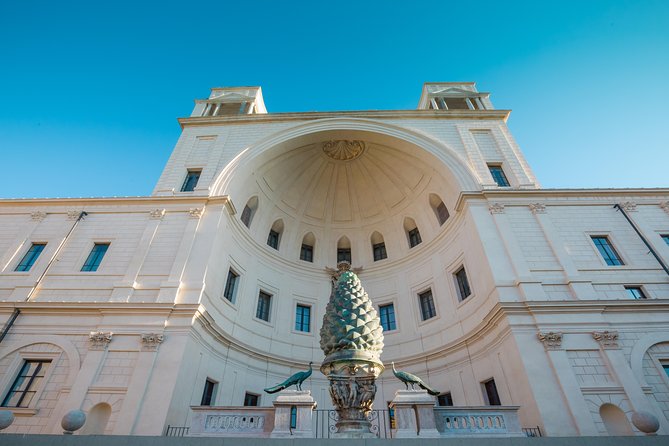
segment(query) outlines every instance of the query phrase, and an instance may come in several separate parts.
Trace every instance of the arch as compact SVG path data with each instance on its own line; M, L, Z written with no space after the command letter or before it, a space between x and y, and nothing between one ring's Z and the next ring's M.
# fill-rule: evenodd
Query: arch
M351 243L347 236L343 236L338 239L337 245L337 263L344 261L352 262L351 249Z
M417 226L414 219L410 217L405 217L403 224L404 230L407 236L407 240L410 248L412 248L423 242L422 241L421 237Z
M609 403L604 403L599 407L599 412L608 433L612 436L629 436L634 435L632 428L624 412L616 405Z
M434 212L438 222L440 226L446 222L450 216L450 214L446 206L443 201L438 195L434 193L429 193L429 203Z
M638 340L633 347L630 356L630 365L635 376L639 381L642 386L646 386L649 384L645 381L642 362L647 351L653 346L659 343L669 342L669 334L665 332L666 333L652 333L645 336Z
M90 410L87 415L85 424L81 430L81 434L86 435L100 435L104 434L113 409L107 402L102 402L93 406Z
M313 254L315 247L316 240L314 235L312 232L308 232L308 233L304 235L300 249L300 260L308 261L309 262L313 262Z
M251 223L256 212L258 208L258 197L253 195L247 202L244 208L240 217L241 221L249 228L250 228Z
M69 340L62 336L53 335L51 336L27 336L20 340L6 343L0 349L0 360L24 348L34 344L52 344L60 348L67 356L69 363L69 368L67 377L64 384L67 385L72 385L74 382L81 366L80 356L74 344Z
M331 131L355 131L373 134L380 138L403 141L421 149L441 161L456 181L459 190L474 191L483 190L476 175L458 153L442 142L433 139L421 133L386 123L368 119L346 118L332 118L317 120L295 126L273 134L248 147L241 152L229 163L223 168L211 186L211 196L218 196L226 194L236 171L241 166L249 165L250 161L266 151L294 140L307 137L313 134Z
M383 260L387 258L387 253L384 239L382 234L378 231L374 231L371 236L370 239L372 249L373 259L375 261Z
M267 245L274 248L278 250L279 248L281 238L284 228L284 224L282 219L279 219L274 222L269 231L267 241Z

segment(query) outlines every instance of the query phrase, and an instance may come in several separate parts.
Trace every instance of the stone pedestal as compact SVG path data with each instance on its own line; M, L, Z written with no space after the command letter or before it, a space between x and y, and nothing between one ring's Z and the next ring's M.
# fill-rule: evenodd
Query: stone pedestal
M270 437L275 438L314 438L314 433L312 427L312 414L317 405L312 396L310 391L286 390L282 390L279 394L273 404L275 409L274 416L274 428L271 433ZM296 411L295 423L295 427L291 429L291 411Z
M435 399L424 390L398 390L390 406L394 411L394 415L397 428L395 434L395 438L432 438L441 437L436 427L436 422L434 413Z

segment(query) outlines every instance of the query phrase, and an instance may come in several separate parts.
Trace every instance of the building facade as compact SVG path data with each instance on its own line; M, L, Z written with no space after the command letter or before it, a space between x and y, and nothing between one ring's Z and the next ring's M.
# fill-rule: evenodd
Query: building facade
M669 431L669 189L542 190L506 124L510 111L495 109L487 93L479 92L473 83L427 83L416 110L288 113L267 113L259 87L213 89L208 99L196 101L192 116L180 119L181 135L151 197L0 200L0 321L5 321L0 349L0 389L3 409L11 409L16 417L8 432L59 433L61 417L69 410L82 409L89 417L81 433L162 435L167 425L188 426L194 406L271 406L273 397L262 392L313 361L316 368L324 358L319 346L319 330L338 262L348 261L358 274L382 319L386 346L381 360L420 376L442 392L438 404L461 406L517 405L522 426L538 426L548 436L640 434L630 420L635 412L648 412L659 419L661 435ZM375 407L383 409L402 385L388 370L379 378ZM322 408L331 407L326 378L316 371L305 385Z

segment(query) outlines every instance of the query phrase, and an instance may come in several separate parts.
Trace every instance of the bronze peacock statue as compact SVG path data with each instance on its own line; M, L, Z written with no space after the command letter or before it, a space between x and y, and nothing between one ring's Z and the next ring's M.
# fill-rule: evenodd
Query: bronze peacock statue
M291 386L295 385L297 388L297 390L302 390L301 386L304 381L311 376L312 372L312 361L309 364L309 370L295 373L283 382L273 387L267 388L263 390L267 393L272 394L285 389Z
M427 391L431 395L438 395L441 393L433 389L423 382L422 379L417 376L407 372L401 371L397 371L394 365L394 362L392 362L392 369L393 373L399 380L403 382L408 390L410 384L413 391L414 389L414 385L417 385Z

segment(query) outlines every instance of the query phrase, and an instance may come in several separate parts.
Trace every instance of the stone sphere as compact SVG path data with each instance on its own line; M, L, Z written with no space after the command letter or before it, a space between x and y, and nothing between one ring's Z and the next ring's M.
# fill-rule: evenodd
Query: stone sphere
M658 418L654 415L650 413L642 411L638 411L633 413L632 418L632 422L636 428L643 432L647 434L651 434L656 432L660 427Z
M76 410L71 410L62 418L61 425L65 431L73 432L79 429L84 425L86 420L86 416L84 412L78 409Z
M12 424L14 420L14 416L12 411L6 410L0 410L0 430L4 430Z

